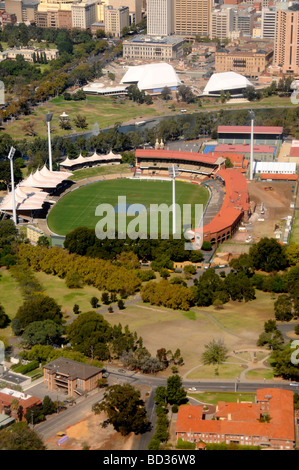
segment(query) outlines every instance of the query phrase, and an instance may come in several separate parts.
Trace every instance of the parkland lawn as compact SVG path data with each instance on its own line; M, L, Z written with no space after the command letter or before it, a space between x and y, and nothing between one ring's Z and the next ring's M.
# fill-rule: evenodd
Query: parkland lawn
M96 224L106 216L104 212L101 217L95 215L96 208L101 204L108 204L115 209L115 216L116 230L117 228L118 216L122 216L126 207L122 206L118 208L119 196L126 197L126 202L127 206L133 204L142 204L147 209L147 232L149 232L150 224L150 206L154 204L165 204L168 206L172 206L172 183L169 181L157 181L122 179L102 181L86 185L74 191L68 193L58 201L49 214L48 219L48 226L51 231L59 235L65 235L77 227L82 226L90 228L95 228ZM183 214L183 204L190 204L192 208L192 226L195 227L195 204L202 204L204 208L208 200L209 194L208 190L202 186L184 182L176 181L176 202L181 208L181 214ZM134 221L134 216L127 215L127 225ZM170 213L169 221L171 230L172 217ZM139 231L138 226L135 231Z
M224 305L223 310L217 311L213 306L204 308L193 307L190 312L186 312L159 307L141 302L133 302L130 298L125 301L125 309L120 311L114 303L112 313L107 312L107 306L100 305L96 311L103 314L104 318L113 325L128 325L129 329L137 332L137 337L141 336L145 346L154 357L158 349L163 348L174 351L179 348L184 361L184 365L179 367L179 373L189 380L198 379L234 379L239 376L244 369L250 362L250 356L246 349L255 348L258 337L263 330L264 322L274 317L273 312L273 304L274 300L269 293L257 291L255 300L247 303L241 302L230 302ZM81 312L91 311L90 299L94 296L98 297L101 304L101 292L92 286L83 286L82 288L70 289L66 287L65 280L58 277L40 272L35 275L44 288L44 293L54 298L61 307L67 324L77 318L73 313L74 303L78 304ZM1 303L12 321L18 308L23 302L22 293L8 270L1 270L0 287L0 293ZM222 339L229 351L229 356L226 363L220 365L216 374L215 366L203 366L201 357L206 344L213 340ZM272 379L271 369L258 370L248 372L248 380ZM1 330L0 335L7 338L12 337L11 326ZM270 351L266 349L262 352L257 354L257 360L265 360ZM246 351L234 355L233 351L242 349ZM162 375L167 375L172 371L166 370Z
M129 100L124 103L117 103L110 97L87 96L86 100L80 101L65 101L61 95L34 109L32 113L28 116L23 116L19 119L5 125L4 132L10 134L15 140L19 136L23 138L25 135L23 128L25 124L29 122L33 124L34 130L39 137L47 137L47 127L45 121L45 115L48 113L53 113L53 119L51 122L51 137L70 135L70 138L73 133L92 131L95 124L101 129L110 127L117 123L124 123L134 119L139 121L145 118L160 116L154 105L139 104ZM60 115L64 112L69 116L73 130L64 130L59 127ZM79 114L86 118L87 126L86 130L75 127L73 120ZM31 140L33 136L25 136Z

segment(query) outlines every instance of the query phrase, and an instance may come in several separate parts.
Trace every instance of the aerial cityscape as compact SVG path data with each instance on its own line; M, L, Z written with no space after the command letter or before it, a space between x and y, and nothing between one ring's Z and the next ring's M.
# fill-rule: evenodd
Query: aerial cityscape
M0 1L0 450L97 450L103 465L198 465L202 450L299 450L299 1L251 0L5 0Z

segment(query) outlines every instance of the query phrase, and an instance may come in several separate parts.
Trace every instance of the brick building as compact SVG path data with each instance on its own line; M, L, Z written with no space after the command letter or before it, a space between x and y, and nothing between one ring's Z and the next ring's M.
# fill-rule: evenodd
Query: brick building
M28 394L16 391L9 388L3 388L0 393L0 414L5 414L14 418L18 421L25 421L25 415L28 409L32 408L34 406L42 404L40 398L32 396Z
M89 392L97 387L97 382L102 376L102 371L100 368L92 366L76 361L71 360L67 358L61 357L51 362L44 366L44 382L49 390L54 390L65 391L69 396L80 395L84 393Z
M234 403L218 402L213 419L204 419L203 407L189 405L180 407L176 426L176 439L181 438L185 441L200 443L221 443L259 446L264 449L281 450L295 450L295 437L293 392L282 389L257 389L255 403ZM270 416L270 421L261 422L261 417Z

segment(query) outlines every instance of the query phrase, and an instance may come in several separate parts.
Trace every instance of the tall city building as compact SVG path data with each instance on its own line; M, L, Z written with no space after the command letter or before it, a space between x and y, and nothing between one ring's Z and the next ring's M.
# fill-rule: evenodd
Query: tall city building
M147 0L147 34L153 36L165 36L173 34L174 30L173 19L173 6L174 0Z
M23 4L22 0L5 0L5 9L6 13L13 14L15 14L17 19L17 22L21 22L23 21L23 17L22 12Z
M290 7L288 3L280 3L276 5L277 10L275 39L274 50L274 61L275 65L281 67L283 73L295 74L299 74L299 4L294 3Z
M105 7L104 24L105 22L105 31L110 33L114 37L121 37L123 28L125 27L129 27L130 22L129 19L129 8L124 6L118 8L114 8L110 5Z
M137 24L141 22L142 18L142 0L109 0L109 5L112 5L114 9L115 8L119 8L123 6L127 6L129 9L129 11L131 18L135 20L130 22L134 23L133 22Z
M270 39L274 40L275 36L276 14L276 8L274 7L264 7L266 8L262 8L261 25L261 37L264 39Z
M84 2L73 3L71 8L72 14L72 27L80 29L86 29L90 28L93 23L97 20L97 0L88 0Z
M217 38L223 40L230 37L230 34L233 29L233 12L232 8L226 8L221 10L217 9L213 10L211 14L210 39Z
M183 36L187 38L193 38L196 36L210 36L210 32L211 16L213 0L173 0L174 6L174 26L175 34Z

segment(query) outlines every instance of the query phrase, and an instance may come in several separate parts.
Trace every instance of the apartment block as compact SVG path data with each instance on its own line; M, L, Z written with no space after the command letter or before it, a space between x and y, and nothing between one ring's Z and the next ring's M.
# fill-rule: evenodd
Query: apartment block
M22 5L22 14L23 22L35 22L35 15L38 10L38 2L33 2L32 0L32 3L27 3Z
M89 0L89 1L77 3L73 3L71 7L72 19L72 27L80 29L86 29L90 28L93 23L97 20L97 13L96 0Z
M75 361L62 357L51 362L44 366L44 383L49 390L54 390L65 391L70 396L80 396L84 393L93 390L97 387L97 382L102 376L102 370L96 367L92 366L76 361Z
M17 22L21 22L23 21L23 17L22 12L23 4L22 0L5 0L5 9L6 13L15 15L17 19Z
M110 5L117 9L123 6L128 6L130 15L133 19L134 16L134 21L136 24L140 23L142 19L142 0L108 0Z
M250 8L246 10L234 10L233 19L233 30L235 31L239 31L241 32L243 36L247 36L251 38L254 25L254 11L256 11L252 8Z
M125 6L118 8L114 8L110 5L105 7L104 18L105 27L105 31L111 33L113 37L121 37L123 28L125 27L129 27L130 23L129 16L129 7Z
M226 8L222 10L216 9L212 10L211 17L210 36L212 40L212 38L225 39L230 37L230 34L233 29L233 10L230 8Z
M35 11L35 22L37 27L44 28L55 28L72 29L72 14L71 10L58 10L54 11L48 10L50 11Z
M299 4L294 3L291 7L286 3L281 3L277 5L277 10L276 27L274 51L274 64L281 68L282 73L295 74L299 74Z
M148 35L159 36L165 36L173 34L174 30L173 17L173 0L147 0L147 31Z
M212 6L212 0L173 0L174 4L174 28L175 34L189 38L194 38L195 36L210 37L210 30Z

